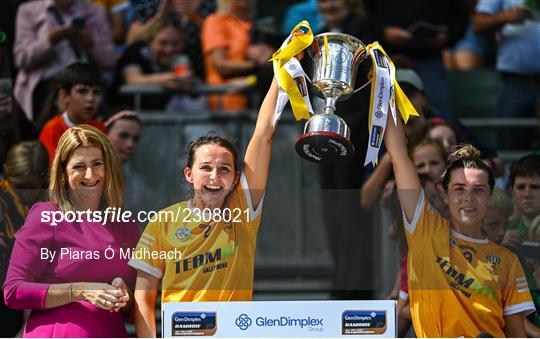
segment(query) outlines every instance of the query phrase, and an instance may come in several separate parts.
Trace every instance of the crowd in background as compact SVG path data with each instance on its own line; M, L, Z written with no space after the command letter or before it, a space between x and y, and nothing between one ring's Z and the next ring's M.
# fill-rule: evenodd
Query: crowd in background
M267 88L272 75L270 58L298 21L308 19L314 32L341 32L356 36L366 43L379 41L396 65L396 79L420 115L405 126L409 152L419 174L427 199L444 216L448 215L441 181L449 157L459 144L470 143L479 149L483 160L499 178L484 225L484 232L490 240L510 249L520 256L537 309L526 321L527 335L540 337L540 266L537 255L527 252L523 242L540 242L540 143L533 129L519 136L507 132L498 134L497 150L486 144L448 112L447 71L454 70L496 69L503 83L495 116L502 118L539 118L540 111L540 1L476 0L401 1L397 0L305 0L291 4L284 17L282 27L270 33L258 31L255 0L11 0L2 2L3 21L0 34L0 159L2 166L0 190L0 285L4 280L15 233L21 226L32 205L44 198L36 194L48 186L49 173L61 135L70 128L82 124L91 125L107 135L121 162L126 164L135 153L143 126L140 114L133 109L131 97L122 94L122 85L153 85L161 87L164 94L145 98L142 108L175 114L204 111L232 114L259 107L257 89ZM370 298L368 283L360 270L350 271L357 254L369 247L369 227L359 227L359 219L369 225L371 207L382 204L390 216L389 235L403 245L402 265L389 298L398 299L400 334L404 336L410 325L408 308L406 255L401 210L396 196L391 159L384 151L375 170L363 169L364 155L360 150L348 164L320 168L321 188L325 190L323 215L335 264L333 298ZM370 103L367 89L347 101L338 103L337 110L353 131L352 140L356 150L367 149L367 114L361 114ZM15 335L21 327L23 314L5 307L2 299L0 312L13 328L1 334ZM519 150L531 153L511 164L502 162L499 150ZM205 86L221 88L218 94L205 94L197 89ZM366 76L367 61L360 66L359 79Z

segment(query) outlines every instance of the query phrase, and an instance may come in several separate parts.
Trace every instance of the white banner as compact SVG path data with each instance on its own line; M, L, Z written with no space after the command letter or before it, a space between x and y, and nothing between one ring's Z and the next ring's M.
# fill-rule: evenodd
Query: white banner
M294 80L301 94L303 99L307 106L308 112L313 116L313 109L309 97L308 87L306 79L309 80L297 58L293 56L289 61L285 63L283 67L287 72ZM279 87L278 97L273 121L273 126L275 127L277 122L280 118L285 105L286 105L289 100L289 96L286 91Z
M228 302L164 303L162 311L162 336L167 337L208 336L219 338L341 338L368 337L396 337L396 302L392 300L382 300L380 301L267 301L245 302Z
M373 61L374 77L371 103L370 112L370 125L368 145L364 166L371 163L376 166L379 150L383 141L384 133L386 127L389 105L390 102L394 106L390 108L395 120L395 104L393 84L392 71L390 64L383 53L376 49L370 49L369 51Z

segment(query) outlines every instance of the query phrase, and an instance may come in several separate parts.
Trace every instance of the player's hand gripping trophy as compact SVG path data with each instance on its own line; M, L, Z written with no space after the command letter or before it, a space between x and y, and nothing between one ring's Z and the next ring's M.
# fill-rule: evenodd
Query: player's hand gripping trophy
M295 147L298 154L308 160L320 163L338 163L350 160L355 151L350 139L350 129L342 118L335 114L337 101L343 100L372 83L369 113L369 139L365 163L376 165L378 152L381 145L389 112L396 123L398 109L406 123L410 115L418 115L412 105L395 80L395 67L382 48L377 42L367 45L353 36L341 33L323 33L313 37L308 23L304 21L298 24L273 57L274 70L280 89L276 111L275 121L279 118L285 104L289 99L296 119L307 119L303 133L298 139ZM311 83L314 93L325 100L323 112L313 113L309 99L306 82L307 78L297 58L305 47L314 62ZM354 89L356 76L359 64L370 56L372 62L372 78L358 89Z

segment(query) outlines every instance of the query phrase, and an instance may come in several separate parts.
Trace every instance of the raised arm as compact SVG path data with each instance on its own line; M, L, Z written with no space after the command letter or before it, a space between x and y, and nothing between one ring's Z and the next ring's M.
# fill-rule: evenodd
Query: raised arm
M251 193L252 205L255 210L263 196L267 181L270 161L272 148L272 138L274 133L273 118L277 100L278 88L276 80L274 79L260 108L254 132L246 151L243 168Z
M403 124L400 117L398 120L398 126L395 125L391 118L388 122L384 138L387 151L390 156L393 166L396 183L398 191L398 196L404 213L409 223L413 219L415 210L419 199L421 186L416 169L412 161L409 157L407 150L407 142L403 130Z
M365 182L362 186L360 196L361 205L364 209L368 209L373 207L380 199L383 193L384 187L389 178L392 173L392 163L387 152L381 158L377 166L373 172L370 176Z

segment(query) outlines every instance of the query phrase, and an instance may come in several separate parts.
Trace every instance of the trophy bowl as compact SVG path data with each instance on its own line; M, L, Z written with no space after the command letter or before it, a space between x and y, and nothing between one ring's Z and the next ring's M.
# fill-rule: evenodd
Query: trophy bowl
M315 94L325 100L324 111L313 115L305 125L304 132L297 140L295 148L298 154L306 160L321 163L337 163L349 161L354 156L354 148L350 140L350 130L344 120L335 114L335 102L349 98L355 92L354 87L356 75L359 63L365 59L367 55L366 46L358 39L350 35L339 33L324 33L316 36L308 52L313 61L312 88Z

